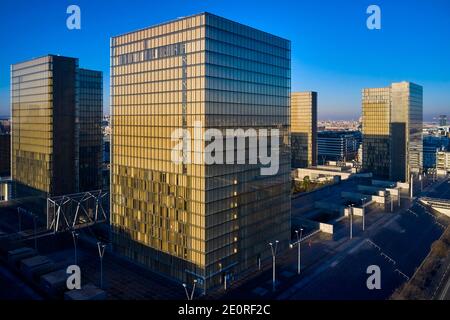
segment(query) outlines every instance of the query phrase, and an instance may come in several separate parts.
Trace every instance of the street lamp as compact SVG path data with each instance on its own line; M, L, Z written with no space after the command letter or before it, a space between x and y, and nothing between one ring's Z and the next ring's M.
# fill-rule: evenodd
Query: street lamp
M291 250L295 245L297 245L298 251L298 274L300 274L301 268L301 243L303 228L300 229L300 234L298 230L295 230L295 231L297 238L297 243L291 244L290 246Z
M365 201L367 198L365 197L361 199L362 201L362 229L364 232L365 228Z
M353 220L352 222L353 216L352 218L353 212L353 204L351 204L347 207L349 208L350 230L350 239L352 239L353 232L352 231L352 224Z
M193 296L195 291L195 288L197 283L197 279L194 279L193 282L193 286L192 291L190 295L189 294L187 290L187 286L186 283L184 283L182 284L184 288L186 295L186 296L188 300L193 300Z
M105 249L107 245L103 243L99 242L97 242L98 251L100 259L101 268L100 281L100 288L103 289L103 259L105 251Z
M269 243L269 245L271 249L273 266L273 283L272 290L275 291L276 273L276 257L277 247L279 242L277 239L274 246L272 242Z
M74 253L75 261L75 265L77 265L77 241L79 234L77 233L78 232L72 231L72 235L74 246Z

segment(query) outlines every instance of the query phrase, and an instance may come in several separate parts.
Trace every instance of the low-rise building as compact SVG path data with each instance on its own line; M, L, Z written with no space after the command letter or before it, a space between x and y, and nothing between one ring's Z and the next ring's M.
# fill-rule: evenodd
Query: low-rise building
M318 161L321 165L328 161L347 161L355 159L358 153L358 149L361 143L361 132L357 131L323 131L318 133Z
M436 171L438 175L445 175L450 174L450 152L448 151L438 151L436 154Z

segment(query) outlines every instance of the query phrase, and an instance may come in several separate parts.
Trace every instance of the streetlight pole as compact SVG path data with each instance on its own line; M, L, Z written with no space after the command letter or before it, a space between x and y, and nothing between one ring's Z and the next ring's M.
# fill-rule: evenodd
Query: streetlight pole
M193 282L193 286L191 294L189 294L187 290L187 286L186 283L183 283L182 285L184 288L186 295L188 301L193 300L193 294L194 296L195 288L197 283L197 279L194 279Z
M349 213L350 229L350 239L352 239L353 232L352 231L352 225L353 219L352 214L353 216L353 209L352 211L353 205L349 205L348 207L349 209Z
M189 294L187 290L187 286L186 283L183 283L182 285L185 291L186 296L188 301L190 300L190 298Z
M273 283L272 290L275 291L276 275L276 257L277 247L279 242L277 239L274 246L272 242L269 243L269 245L271 249L273 266Z
M73 231L72 232L72 236L74 245L74 249L75 265L79 264L77 262L77 239L79 234L77 232Z
M365 228L365 202L366 198L364 198L366 197L362 198L362 229L364 232Z
M106 246L107 245L100 242L97 242L98 251L100 259L100 268L101 266L100 275L100 288L103 289L103 259L105 251Z
M227 289L227 279L228 275L226 273L224 276L224 291L228 290Z
M191 295L190 300L193 300L193 296L194 294L197 281L197 279L194 279L193 283L194 281L194 283Z
M303 228L301 228L300 230L300 234L298 230L295 230L295 231L297 238L297 243L296 243L298 251L298 263L297 270L299 275L301 271L301 244ZM290 246L292 249L295 244L294 244Z

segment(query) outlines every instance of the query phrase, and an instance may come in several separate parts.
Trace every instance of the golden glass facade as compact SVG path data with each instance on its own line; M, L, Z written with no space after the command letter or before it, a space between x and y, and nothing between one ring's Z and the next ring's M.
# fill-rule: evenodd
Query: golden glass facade
M43 192L50 195L60 195L78 192L80 183L79 168L80 126L86 128L83 122L93 120L80 114L80 101L78 59L53 55L50 55L11 65L11 98L12 120L12 179L21 184ZM101 110L101 101L93 103L89 97L89 89L83 89L83 97L82 102L90 105L84 106L81 111L93 105ZM99 157L101 157L101 130L100 134ZM100 128L101 116L98 124ZM89 156L95 157L95 153Z
M317 165L317 92L291 92L291 141L292 163L292 168L303 168Z
M419 173L422 166L422 87L408 82L394 83L389 87L381 88L364 89L362 93L363 145L363 168L373 173L375 177L397 181L409 181L410 173Z
M117 251L144 265L182 281L202 280L200 284L204 289L220 284L225 275L235 274L256 266L259 259L270 257L269 241L279 240L286 248L290 238L290 168L289 135L290 42L271 35L210 14L204 13L115 37L111 41L112 162L111 171L111 222L113 229L113 243ZM215 128L223 131L229 128L278 128L281 134L280 155L280 169L275 176L260 176L260 165L178 164L172 162L171 151L177 143L171 140L171 134L177 127L193 131L194 121L201 121L204 129ZM207 144L202 137L200 141L193 139L192 144L200 143L202 155Z

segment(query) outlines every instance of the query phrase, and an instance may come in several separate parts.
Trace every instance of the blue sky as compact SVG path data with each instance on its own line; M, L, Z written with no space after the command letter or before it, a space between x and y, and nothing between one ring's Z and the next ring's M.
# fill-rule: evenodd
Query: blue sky
M292 91L314 90L319 92L319 118L324 119L357 119L360 114L361 89L365 87L382 87L396 81L408 80L424 86L424 115L428 120L440 113L450 114L450 0L318 0L314 1L298 0L167 0L163 1L145 0L56 0L2 0L0 10L0 30L2 46L0 53L0 115L9 114L9 64L50 53L78 57L82 67L104 71L105 110L109 110L109 40L112 36L191 14L207 11L292 40ZM368 30L366 26L366 9L371 3L381 7L382 30ZM72 3L81 7L81 30L67 30L66 25L66 9Z

